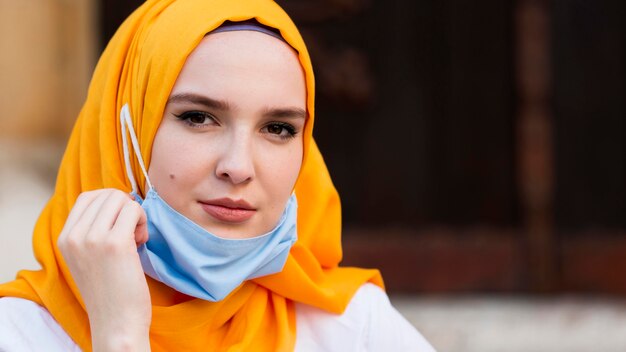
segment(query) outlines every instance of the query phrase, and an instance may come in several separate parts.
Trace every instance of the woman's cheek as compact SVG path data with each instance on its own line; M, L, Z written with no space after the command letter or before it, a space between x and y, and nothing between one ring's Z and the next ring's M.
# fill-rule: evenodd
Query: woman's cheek
M280 183L286 188L291 189L290 185L294 183L299 172L301 161L301 153L298 153L297 150L289 149L286 148L277 152L267 154L265 159L263 163L265 166L268 172L272 174L272 178L276 180L280 180Z

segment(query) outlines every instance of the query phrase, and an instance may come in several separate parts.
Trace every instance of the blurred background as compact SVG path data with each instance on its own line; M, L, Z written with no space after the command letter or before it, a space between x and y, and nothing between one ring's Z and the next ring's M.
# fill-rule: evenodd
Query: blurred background
M342 198L344 222L344 264L381 268L393 302L439 351L626 351L626 71L626 4L620 0L385 0L278 0L300 28L313 58L317 82L317 113L315 135ZM12 279L19 268L37 268L30 242L34 221L50 195L65 142L85 96L91 72L109 37L141 0L0 0L0 224L0 282Z

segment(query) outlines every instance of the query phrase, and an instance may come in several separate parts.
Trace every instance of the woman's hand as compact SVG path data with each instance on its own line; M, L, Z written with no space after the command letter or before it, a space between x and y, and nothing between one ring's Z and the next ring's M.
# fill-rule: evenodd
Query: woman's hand
M58 245L84 301L90 321L93 349L97 351L130 350L149 350L149 328L151 320L151 305L149 291L137 251L137 246L144 243L148 240L146 217L144 210L128 194L116 189L103 189L84 193L79 196L67 219L58 241Z

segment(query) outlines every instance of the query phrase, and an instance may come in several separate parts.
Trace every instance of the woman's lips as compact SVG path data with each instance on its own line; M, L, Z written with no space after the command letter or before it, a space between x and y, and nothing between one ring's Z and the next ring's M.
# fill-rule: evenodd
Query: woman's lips
M246 202L242 200L237 201L227 198L222 198L213 200L201 201L199 202L204 211L219 221L235 223L243 222L251 218L256 212L256 210Z

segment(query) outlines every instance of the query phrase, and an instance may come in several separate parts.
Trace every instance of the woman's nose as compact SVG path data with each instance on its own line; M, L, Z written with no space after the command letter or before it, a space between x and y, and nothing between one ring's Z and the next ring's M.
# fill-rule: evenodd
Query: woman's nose
M243 138L234 140L230 143L226 143L216 166L216 176L220 179L225 180L233 184L240 184L248 182L254 178L255 174L251 142Z

